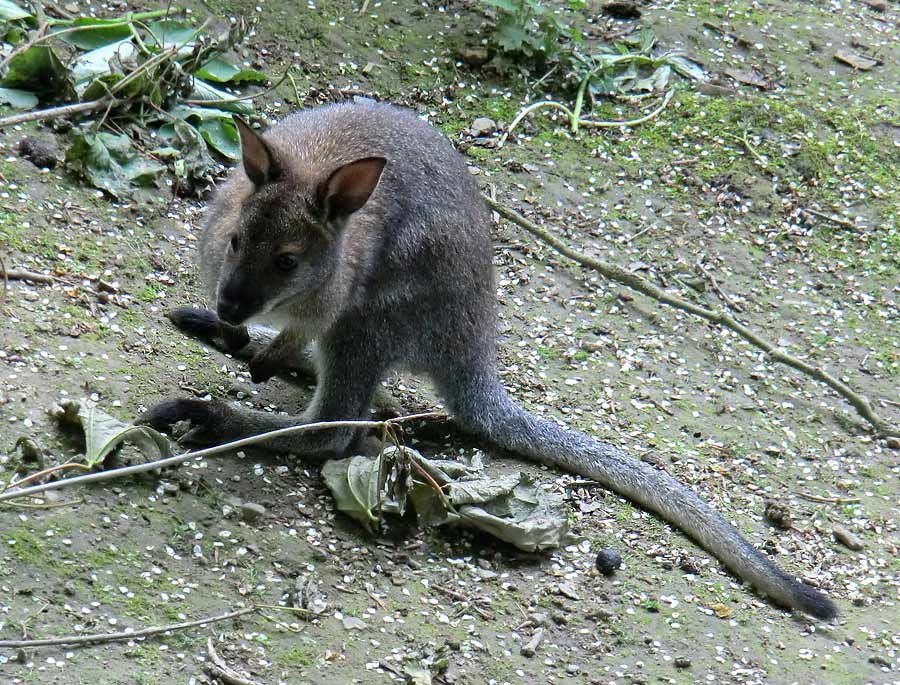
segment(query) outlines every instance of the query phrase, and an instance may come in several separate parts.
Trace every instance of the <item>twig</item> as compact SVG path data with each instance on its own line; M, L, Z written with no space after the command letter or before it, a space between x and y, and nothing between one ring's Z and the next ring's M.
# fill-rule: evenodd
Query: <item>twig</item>
M52 283L58 280L56 277L25 270L7 270L1 259L0 262L0 271L3 275L4 281L13 280L26 280L38 283Z
M5 302L9 285L9 273L6 268L2 253L0 253L0 272L2 272L3 280L3 285L2 292L0 292L0 303Z
M212 663L205 664L206 669L213 675L229 685L257 685L255 681L243 678L226 663L217 653L214 648L212 637L208 637L207 644L207 653Z
M29 640L6 640L0 641L0 648L31 648L48 646L105 643L132 640L138 638L220 622L258 611L258 607L254 606L234 611L218 616L191 621L160 626L156 626L136 631L58 637L54 638Z
M805 208L801 208L801 213L805 213L817 217L821 218L840 226L852 229L856 229L857 227L853 222L839 217L833 216L811 209Z
M289 78L290 66L278 81L278 82L259 92L242 96L238 96L231 98L227 98L203 100L193 100L187 99L182 101L184 104L192 106L205 106L227 104L258 98L276 89Z
M543 108L551 108L563 111L567 115L572 133L577 133L579 126L594 128L608 128L636 126L652 119L660 114L668 104L674 94L674 90L670 90L665 95L662 102L657 108L646 115L632 120L618 121L591 120L580 118L577 113L565 105L555 101L548 100L535 103L526 107L517 114L499 141L498 148L502 146L518 124L527 116L533 112Z
M327 421L291 426L193 452L189 452L158 460L52 482L30 487L0 493L0 502L20 497L32 497L42 492L59 488L101 481L155 470L189 461L208 457L265 441L272 438L301 432L348 427L363 428L377 428L413 420L446 416L438 412L426 412L418 414L403 416L380 421L353 420L341 421Z
M852 498L830 497L820 496L807 493L798 490L795 495L800 498L810 501L822 503L845 504L858 503L862 502L860 498Z
M722 290L713 274L708 271L703 265L702 262L697 262L696 267L701 274L709 281L714 291L730 309L740 312L744 311L740 304L734 301Z
M36 30L34 35L31 39L21 46L15 49L0 62L0 73L2 73L13 59L33 46L48 38L47 31L49 24L45 21L40 24Z
M2 128L27 122L47 119L52 118L62 118L73 114L93 111L105 107L109 98L107 95L102 98L91 101L60 106L39 110L32 111L6 117L0 119L0 128Z
M900 427L891 425L876 413L867 397L856 392L843 382L821 369L791 355L757 334L725 312L717 309L708 309L666 292L635 273L630 272L618 265L586 255L572 248L549 232L520 215L511 209L483 195L488 205L506 219L523 228L578 264L594 270L609 279L627 286L660 302L702 318L714 324L727 328L767 354L771 358L825 384L841 396L854 407L859 415L872 426L879 436L900 436Z
M766 159L760 155L748 139L746 132L739 136L729 133L723 134L726 136L741 142L744 147L754 158L767 173L774 175L774 172Z

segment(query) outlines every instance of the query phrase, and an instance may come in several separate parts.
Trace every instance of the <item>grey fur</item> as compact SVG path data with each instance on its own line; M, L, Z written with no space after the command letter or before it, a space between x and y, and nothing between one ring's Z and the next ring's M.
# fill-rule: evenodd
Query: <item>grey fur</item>
M465 429L519 455L596 480L681 529L741 578L776 602L825 619L837 614L830 600L777 568L690 490L656 468L631 457L616 448L527 413L508 397L497 376L495 290L488 213L463 160L440 134L410 113L384 104L340 104L292 114L247 148L267 150L272 159L250 161L252 167L276 170L262 187L255 187L243 169L238 168L214 199L200 247L202 275L210 296L223 314L222 292L233 300L226 309L235 325L246 319L269 321L281 331L264 366L276 366L278 351L301 349L314 340L319 381L313 403L300 419L247 410L234 405L183 400L164 403L150 410L144 420L160 427L186 416L197 426L189 437L206 442L259 433L303 421L364 418L374 390L389 369L399 367L430 375L455 418ZM340 167L367 157L388 160L375 190L359 211L342 217L327 216L321 197L323 185ZM275 439L270 446L282 452L344 454L355 438L348 430ZM302 261L296 272L283 277L272 267L272 256L285 244L301 245ZM239 250L229 253L230 235L239 234Z

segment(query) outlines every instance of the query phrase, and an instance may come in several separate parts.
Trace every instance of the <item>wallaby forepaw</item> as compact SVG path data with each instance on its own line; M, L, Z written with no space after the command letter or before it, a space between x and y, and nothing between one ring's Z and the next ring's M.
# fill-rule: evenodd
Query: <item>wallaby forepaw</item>
M257 384L266 382L276 375L282 367L271 355L266 354L267 350L263 350L252 357L249 362L248 365L252 381Z
M216 313L208 309L186 306L169 310L166 315L179 330L191 336L206 339L210 339L220 334L220 321Z
M175 399L159 403L150 408L137 419L136 424L147 425L159 431L172 433L174 426L188 421L188 430L177 438L179 443L195 445L207 445L218 444L239 437L234 430L228 430L235 426L233 409L221 401L206 401L190 399Z

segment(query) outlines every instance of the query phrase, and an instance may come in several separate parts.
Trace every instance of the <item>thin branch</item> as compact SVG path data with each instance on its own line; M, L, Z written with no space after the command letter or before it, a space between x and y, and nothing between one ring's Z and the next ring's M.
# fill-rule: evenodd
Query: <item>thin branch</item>
M670 90L665 95L662 102L656 109L645 115L635 119L620 121L592 120L580 118L577 113L565 105L555 101L540 101L529 106L520 111L510 124L498 143L498 147L502 147L508 137L524 117L542 108L551 108L558 109L564 112L569 120L570 128L573 133L577 133L579 126L591 128L611 128L635 126L646 122L658 116L667 106L674 94L675 90Z
M586 255L572 248L552 234L509 208L483 195L488 205L506 219L523 228L567 257L583 266L594 270L606 277L631 288L660 302L702 318L714 324L727 328L767 354L771 358L827 385L854 407L859 415L873 427L879 436L900 436L900 427L892 425L877 414L868 398L856 392L843 382L821 369L791 355L757 334L722 310L706 308L666 292L635 273L630 272L618 265Z
M0 648L30 648L61 645L71 645L105 643L130 640L204 625L224 621L248 614L258 612L259 608L255 606L233 611L222 615L191 621L160 626L156 626L136 631L58 637L54 638L29 640L6 640L0 641Z
M800 208L801 213L805 213L828 221L840 226L851 229L856 229L857 227L853 222L836 216L829 215L819 211L807 208Z
M6 127L28 122L54 118L63 118L73 114L88 112L100 109L107 106L108 100L113 99L106 96L97 100L54 107L41 110L36 110L6 117L0 119L0 128Z
M861 502L860 498L854 498L828 497L815 495L801 491L797 491L795 495L800 498L806 500L821 503L844 504L853 504Z
M727 306L734 311L742 312L743 310L739 303L735 302L728 294L723 291L714 275L705 268L702 261L698 261L696 267L700 274L706 278L709 282L714 291Z
M282 76L277 82L265 89L259 92L242 96L227 98L203 100L195 100L187 99L181 101L186 105L203 107L204 106L228 104L258 98L276 89L286 81L289 77L290 67L287 68Z
M353 420L341 421L327 421L291 426L197 451L184 453L171 457L121 468L98 472L30 487L7 491L0 494L0 502L22 497L32 497L42 492L65 487L124 477L180 464L186 461L200 459L259 443L276 437L303 432L339 428L379 428L407 421L446 416L438 412L427 412L418 414L403 416L380 421Z
M55 278L57 277L25 270L7 270L2 262L0 262L0 271L6 281L11 280L25 280L37 283L53 283L60 279Z

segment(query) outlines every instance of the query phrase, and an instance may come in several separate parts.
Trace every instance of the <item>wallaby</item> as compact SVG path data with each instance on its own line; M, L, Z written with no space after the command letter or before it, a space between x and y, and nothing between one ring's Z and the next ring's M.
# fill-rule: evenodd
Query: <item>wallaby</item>
M290 356L300 356L311 342L318 381L312 404L300 418L250 410L224 401L170 400L150 408L141 421L161 429L188 418L192 427L184 441L214 443L307 422L366 418L374 390L390 369L398 367L430 376L455 420L465 430L505 450L595 480L685 532L741 578L779 604L827 620L837 615L830 599L777 568L695 493L655 467L633 458L614 447L529 413L509 398L498 376L496 355L497 321L489 214L464 161L441 134L410 112L384 104L341 103L294 113L261 135L237 119L243 162L214 196L199 246L201 275L217 314L187 307L172 314L179 325L199 333L230 335L247 321L265 321L281 332L250 364L254 381L267 380ZM330 430L275 438L266 445L277 451L306 455L343 456L357 437L352 430ZM246 342L245 332L230 336L235 347Z

